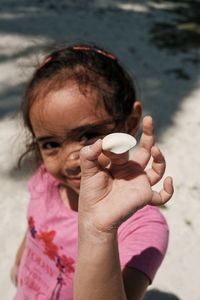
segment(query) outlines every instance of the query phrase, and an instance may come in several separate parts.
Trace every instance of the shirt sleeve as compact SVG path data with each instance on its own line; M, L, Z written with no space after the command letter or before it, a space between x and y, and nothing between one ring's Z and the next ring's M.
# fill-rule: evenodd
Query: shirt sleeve
M132 217L131 217L120 226L118 232L118 238L120 261L122 266L128 266L139 270L146 274L150 281L151 284L154 277L165 255L167 249L169 236L169 231L167 223L164 217L161 213L157 207L147 206L137 211Z

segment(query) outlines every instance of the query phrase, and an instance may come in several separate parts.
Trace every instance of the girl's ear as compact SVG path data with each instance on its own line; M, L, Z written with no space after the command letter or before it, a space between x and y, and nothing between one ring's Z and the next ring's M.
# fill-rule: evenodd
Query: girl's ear
M128 118L126 122L126 132L131 135L136 136L139 130L141 117L142 115L142 106L141 102L137 101L133 103L133 107L131 115Z

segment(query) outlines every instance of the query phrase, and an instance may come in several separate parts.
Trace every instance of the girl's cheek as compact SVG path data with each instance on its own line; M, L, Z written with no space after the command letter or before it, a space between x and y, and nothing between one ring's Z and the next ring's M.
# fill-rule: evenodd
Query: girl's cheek
M57 161L50 158L48 158L44 156L41 158L43 158L43 162L45 166L45 168L47 171L49 173L53 175L56 175L58 172L58 167L56 162Z
M99 164L103 167L101 168L105 168L108 167L110 163L110 159L102 153L101 153L99 157L98 156L98 160Z

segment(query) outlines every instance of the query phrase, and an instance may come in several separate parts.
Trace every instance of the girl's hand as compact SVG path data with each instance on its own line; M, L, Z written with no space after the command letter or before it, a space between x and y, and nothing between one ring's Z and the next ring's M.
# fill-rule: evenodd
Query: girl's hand
M171 198L173 192L172 177L167 177L164 181L163 188L159 193L152 190L151 186L160 181L164 173L166 164L163 156L159 149L154 144L154 139L152 118L148 116L143 119L143 133L141 137L139 147L132 159L128 161L127 155L121 155L109 154L111 165L107 168L102 168L98 162L98 158L102 152L102 142L100 139L92 145L83 148L81 152L81 169L82 175L79 202L79 214L82 219L92 222L92 226L101 231L108 231L116 228L131 215L139 209L148 204L153 205L161 205L165 203ZM151 157L153 158L151 169L144 171Z

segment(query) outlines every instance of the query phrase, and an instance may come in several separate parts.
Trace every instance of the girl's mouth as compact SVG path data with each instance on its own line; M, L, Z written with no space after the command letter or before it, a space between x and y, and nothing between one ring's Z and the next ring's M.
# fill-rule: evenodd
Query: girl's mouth
M80 186L81 180L81 178L68 178L67 181L73 185L76 186Z

